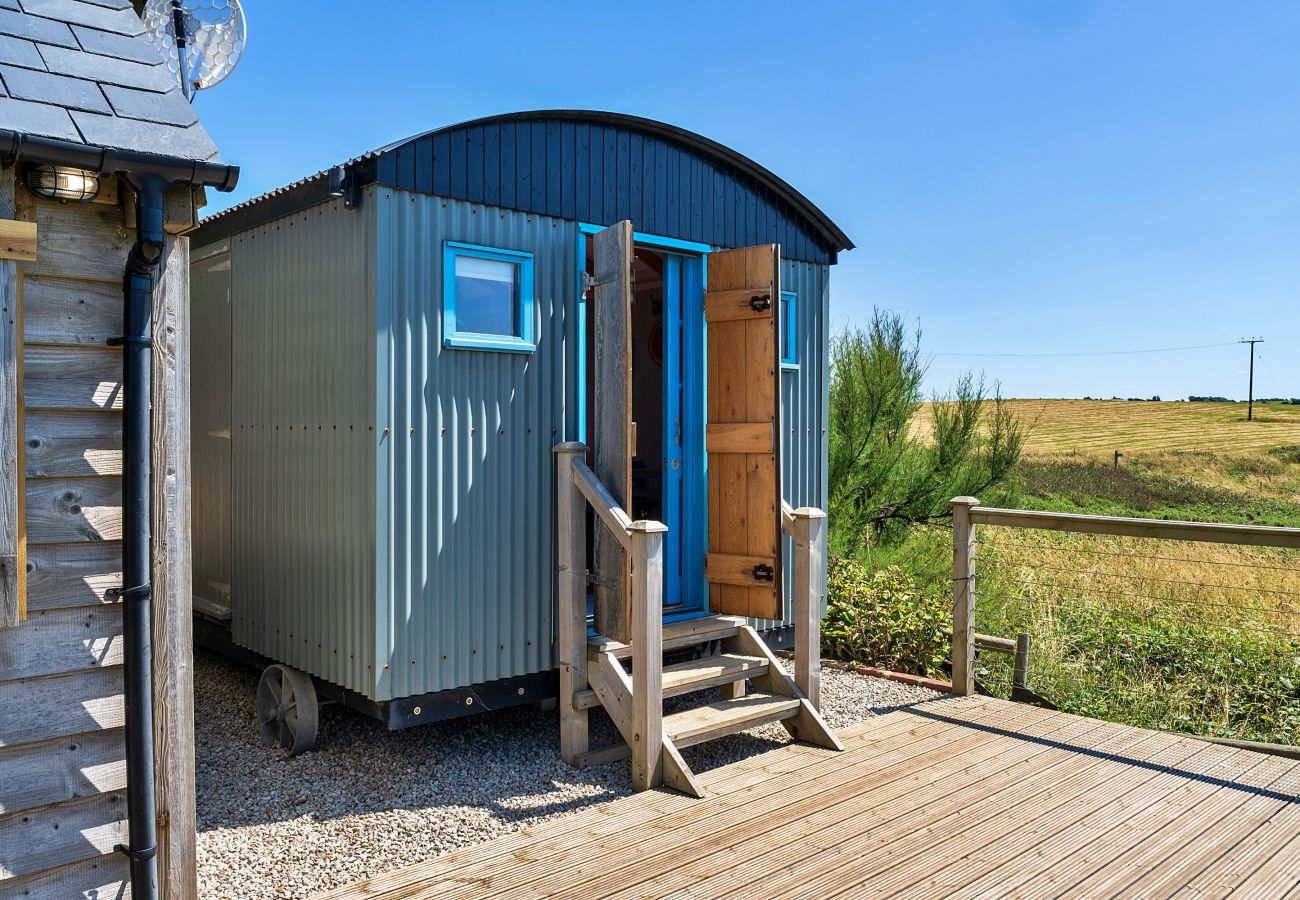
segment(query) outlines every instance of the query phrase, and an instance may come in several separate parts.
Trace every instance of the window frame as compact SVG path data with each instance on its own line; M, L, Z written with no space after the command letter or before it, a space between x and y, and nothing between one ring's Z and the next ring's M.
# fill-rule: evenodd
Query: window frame
M443 244L442 273L442 327L444 348L515 353L532 353L536 348L535 299L533 269L534 255L530 252L505 249L445 240ZM518 266L517 299L520 334L514 335L461 331L456 328L456 261L457 257L469 257L509 263Z
M798 321L797 310L798 296L796 291L781 290L780 295L781 329L778 340L785 340L789 351L789 357L782 351L780 362L782 371L798 371L800 367L797 342L798 332Z

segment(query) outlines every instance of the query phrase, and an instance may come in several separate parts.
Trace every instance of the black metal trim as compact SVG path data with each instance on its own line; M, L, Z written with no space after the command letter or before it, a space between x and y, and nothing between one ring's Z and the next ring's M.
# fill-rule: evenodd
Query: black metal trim
M559 692L557 669L387 701L374 701L355 691L315 677L313 681L318 697L334 702L386 724L390 730L400 730L425 724L557 697ZM235 643L230 628L197 614L193 618L194 644L258 671L277 661ZM417 706L421 710L417 716L414 711Z
M107 175L123 175L141 172L147 172L159 175L169 184L180 183L213 187L227 193L237 186L240 167L139 151L104 148L0 128L0 159L8 165L20 160L59 165L66 165Z

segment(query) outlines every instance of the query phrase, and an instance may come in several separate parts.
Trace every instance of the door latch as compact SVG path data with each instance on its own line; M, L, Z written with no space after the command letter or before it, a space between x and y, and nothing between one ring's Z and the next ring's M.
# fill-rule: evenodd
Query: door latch
M751 574L753 579L756 581L774 582L774 570L772 566L765 564L758 564L753 567Z
M767 311L771 308L771 304L770 295L754 295L749 299L749 304L754 311L759 313Z

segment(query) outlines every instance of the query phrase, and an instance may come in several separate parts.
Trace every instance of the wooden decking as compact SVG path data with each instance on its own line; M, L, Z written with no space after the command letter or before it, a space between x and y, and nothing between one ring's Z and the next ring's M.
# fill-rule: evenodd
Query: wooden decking
M701 801L662 791L643 793L553 820L498 840L375 877L326 895L333 898L570 897L958 897L995 896L1144 897L1187 896L1300 897L1300 762L984 698L950 698L889 713L841 734L848 749L840 753L797 743L699 775L710 796Z

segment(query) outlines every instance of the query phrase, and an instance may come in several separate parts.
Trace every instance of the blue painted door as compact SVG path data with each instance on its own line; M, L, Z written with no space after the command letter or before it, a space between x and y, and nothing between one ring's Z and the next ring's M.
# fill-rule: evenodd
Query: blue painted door
M688 616L706 612L708 593L702 563L707 547L707 513L705 509L704 446L703 322L702 311L704 267L701 257L665 253L663 318L663 517L669 531L665 557L666 607L670 616Z

